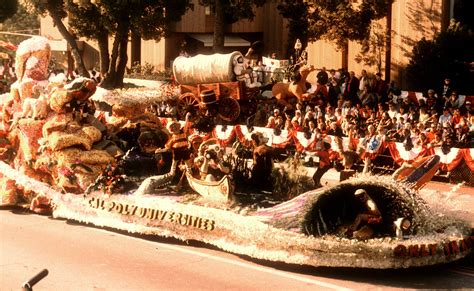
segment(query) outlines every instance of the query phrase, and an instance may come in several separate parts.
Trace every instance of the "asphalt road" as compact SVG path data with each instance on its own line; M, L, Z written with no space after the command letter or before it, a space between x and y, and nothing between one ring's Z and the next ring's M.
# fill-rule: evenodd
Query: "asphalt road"
M318 268L257 261L227 253L197 242L182 243L175 240L132 235L27 213L23 210L2 209L0 213L0 231L1 235L0 258L0 290L19 290L23 282L45 268L49 270L49 275L35 286L33 290L310 290L355 290L448 289L474 288L474 256L452 264L432 267L403 270L374 270L339 268Z

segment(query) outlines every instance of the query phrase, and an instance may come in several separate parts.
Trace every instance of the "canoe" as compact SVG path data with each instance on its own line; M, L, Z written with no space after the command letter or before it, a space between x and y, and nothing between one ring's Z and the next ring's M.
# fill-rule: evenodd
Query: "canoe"
M415 170L408 175L404 181L406 183L413 184L413 188L417 190L421 188L432 179L440 167L440 156L434 155L422 160L421 164L418 165Z
M218 201L228 201L232 195L235 188L232 179L230 175L226 175L218 181L213 182L200 180L195 178L190 174L186 172L186 177L189 184L191 188L203 197L209 200Z

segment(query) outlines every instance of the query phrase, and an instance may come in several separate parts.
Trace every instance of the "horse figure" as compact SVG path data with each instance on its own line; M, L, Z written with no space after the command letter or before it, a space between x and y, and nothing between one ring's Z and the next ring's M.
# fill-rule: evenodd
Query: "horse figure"
M303 101L309 99L311 96L307 91L309 87L309 83L306 82L307 76L312 72L316 70L313 65L305 65L301 67L292 78L292 82L288 83L279 82L272 86L272 95L277 99L278 103L286 107L286 109L293 109L294 104L299 101Z

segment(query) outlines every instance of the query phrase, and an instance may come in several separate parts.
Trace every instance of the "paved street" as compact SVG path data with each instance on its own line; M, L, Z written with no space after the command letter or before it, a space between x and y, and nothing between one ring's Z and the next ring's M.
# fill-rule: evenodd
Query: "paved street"
M169 239L151 238L142 236L136 237L65 221L52 219L19 211L0 210L1 230L2 234L0 252L0 284L2 290L18 290L21 284L44 268L49 269L49 275L35 286L34 290L310 290L361 290L374 289L393 290L426 288L431 289L460 289L474 286L474 268L471 257L450 265L404 270L363 270L343 268L318 268L257 261L227 253L199 243L184 243Z

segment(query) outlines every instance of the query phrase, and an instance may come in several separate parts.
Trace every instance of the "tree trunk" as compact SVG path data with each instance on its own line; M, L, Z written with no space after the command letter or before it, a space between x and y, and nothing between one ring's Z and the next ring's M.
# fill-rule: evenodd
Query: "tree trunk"
M53 9L48 9L49 15L52 17L54 25L58 28L58 30L63 37L67 42L71 48L71 52L75 63L75 66L78 70L80 75L88 78L90 77L89 73L85 67L81 56L75 39L67 29L63 23L60 17L55 13Z
M132 67L136 66L141 64L141 37L139 32L132 32L131 43L131 61Z
M103 79L106 75L108 71L110 61L109 57L108 44L108 34L106 32L99 34L98 40L100 59L100 74Z
M116 65L118 56L119 46L120 41L119 40L119 34L117 33L114 38L113 46L108 69L107 74L106 74L103 82L102 83L102 87L109 89L113 88L115 84L116 70Z
M342 65L340 66L346 70L348 70L349 51L349 44L347 40L344 43L344 44L341 49L341 55L342 61L341 59Z
M116 70L116 74L114 87L119 88L123 87L123 81L126 67L128 59L127 51L128 39L128 34L126 34L120 39L119 52L119 56Z
M102 82L102 87L109 89L112 88L123 87L123 79L128 58L127 56L127 52L128 36L129 26L127 21L122 21L119 25L114 40L110 62L108 71L103 83Z
M224 50L224 33L225 26L224 11L223 7L222 0L215 0L214 26L213 49L215 54L216 53L222 53Z
M388 6L386 21L386 25L385 54L385 80L386 82L390 82L391 74L391 31L392 25L391 27L392 17L392 3L389 3Z

